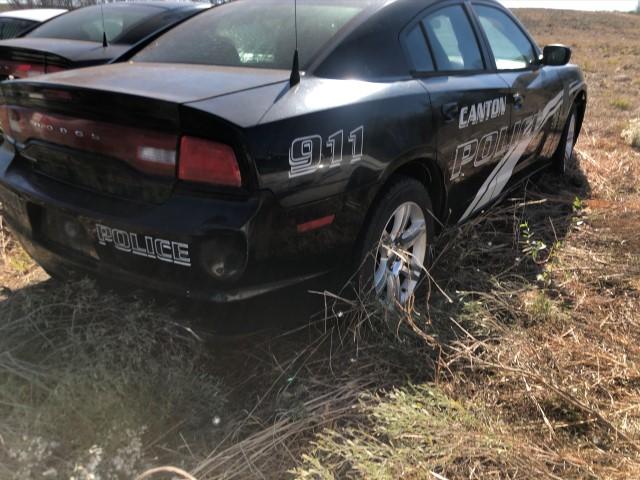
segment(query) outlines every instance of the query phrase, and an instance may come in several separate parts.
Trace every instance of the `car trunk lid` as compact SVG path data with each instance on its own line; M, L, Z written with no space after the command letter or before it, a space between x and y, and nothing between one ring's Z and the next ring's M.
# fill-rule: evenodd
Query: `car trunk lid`
M5 137L16 146L16 160L25 167L54 179L104 194L143 201L162 202L170 195L176 180L179 140L184 131L181 124L182 105L192 101L259 87L282 79L282 72L265 72L257 77L245 69L187 68L195 77L183 74L173 66L113 65L105 67L63 72L34 79L6 82L1 85L3 109L0 116ZM217 131L234 127L227 120L209 114L206 120L214 140Z
M68 69L105 63L123 54L129 46L123 45L111 45L105 48L100 43L73 40L34 38L25 37L0 42L0 80L10 78L28 78L46 73L53 73Z
M283 82L289 79L290 73L285 71L253 68L161 63L120 63L106 66L62 72L47 78L47 82L54 82L59 86L92 89L133 95L178 103L185 103L238 92L267 85Z

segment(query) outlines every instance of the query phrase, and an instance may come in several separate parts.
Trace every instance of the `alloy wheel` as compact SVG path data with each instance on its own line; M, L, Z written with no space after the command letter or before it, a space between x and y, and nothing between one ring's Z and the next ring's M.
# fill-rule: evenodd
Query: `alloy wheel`
M427 251L427 229L424 212L415 202L406 202L398 206L388 220L381 236L376 254L373 283L375 291L379 298L387 303L405 305L415 291L424 268L424 264Z

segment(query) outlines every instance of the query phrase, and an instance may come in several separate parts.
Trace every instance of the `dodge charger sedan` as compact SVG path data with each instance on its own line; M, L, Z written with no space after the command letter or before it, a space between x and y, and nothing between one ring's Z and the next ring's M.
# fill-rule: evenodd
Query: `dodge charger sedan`
M494 0L299 0L295 18L292 0L239 0L204 12L162 35L124 63L65 72L2 84L0 116L4 139L0 152L0 196L7 220L29 254L54 275L77 270L120 282L185 296L224 302L251 297L333 272L358 272L359 282L387 304L403 304L411 297L423 276L435 235L442 224L462 222L491 204L509 188L549 164L561 174L567 166L582 123L588 96L580 68L569 64L571 50L558 44L541 50L514 16Z
M30 77L46 73L69 69L108 63L132 50L139 48L158 34L189 17L201 12L210 4L157 2L128 3L112 3L81 8L59 16L31 30L21 37L0 42L0 80Z

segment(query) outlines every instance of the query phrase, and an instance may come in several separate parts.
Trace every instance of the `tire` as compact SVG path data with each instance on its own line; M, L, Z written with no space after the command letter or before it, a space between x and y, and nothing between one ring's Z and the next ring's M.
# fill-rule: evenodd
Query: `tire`
M431 245L435 234L432 204L429 194L422 183L410 177L399 176L392 179L372 208L363 236L359 253L360 269L357 275L359 294L372 294L389 306L399 305L404 306L415 293L418 287L431 258Z
M574 164L574 147L577 141L577 123L578 121L576 105L574 104L567 119L559 145L554 157L553 164L555 170L562 175L566 174L570 171Z

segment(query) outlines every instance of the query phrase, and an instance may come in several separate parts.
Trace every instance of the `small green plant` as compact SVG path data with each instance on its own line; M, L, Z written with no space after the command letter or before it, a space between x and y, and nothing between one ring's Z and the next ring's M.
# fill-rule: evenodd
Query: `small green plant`
M527 221L525 221L519 225L522 248L523 253L532 258L536 262L539 260L542 252L548 249L547 245L543 241L535 239L533 231Z
M549 321L553 316L556 310L554 305L543 291L540 290L529 307L529 312L534 322L539 323L543 323Z
M25 273L31 269L35 264L31 258L22 248L18 248L16 251L6 257L8 259L8 263L13 270L19 273Z
M622 137L628 144L634 148L640 149L640 117L630 121L628 126L622 133Z
M632 109L632 104L628 99L622 98L616 98L611 101L611 105L615 108L616 108L622 111L628 111Z
M567 318L567 314L562 308L561 304L559 304L550 297L545 289L540 289L532 292L525 301L523 310L526 314L525 325L547 324L553 322L559 322Z
M573 201L572 205L573 211L574 213L578 213L582 211L584 208L584 202L580 197L576 196Z

